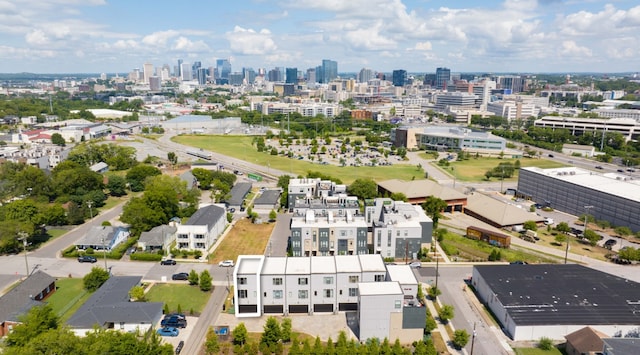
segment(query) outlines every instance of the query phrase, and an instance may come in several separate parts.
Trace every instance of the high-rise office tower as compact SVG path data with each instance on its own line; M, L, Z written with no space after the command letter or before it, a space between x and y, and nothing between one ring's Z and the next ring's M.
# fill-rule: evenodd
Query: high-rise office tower
M180 77L182 81L187 81L192 80L191 65L188 63L183 63L182 62L180 71L181 73L181 77Z
M177 68L178 70L174 72L175 77L180 78L182 77L182 67L183 61L182 59L178 59L178 64Z
M367 68L362 68L364 69L361 69L358 75L358 82L361 83L366 83L370 80L374 78L374 74L372 70Z
M286 76L285 83L297 84L298 76L298 72L297 68L286 68Z
M147 84L149 83L149 79L154 75L154 67L152 63L144 63L143 66L143 82Z
M201 67L197 69L196 75L199 85L206 85L207 81L207 69L205 68L201 68Z
M332 80L336 78L337 78L338 69L336 61L329 60L327 59L323 59L322 62L322 79L321 83L328 83Z
M151 76L149 79L149 86L151 91L160 91L161 89L161 78L157 76Z
M314 68L308 68L307 71L306 79L308 83L315 83L317 82L317 78L316 69Z
M407 74L406 70L394 70L392 73L392 80L393 86L404 86L407 80Z
M255 82L256 74L253 68L243 68L243 72L242 70L243 76L243 80L248 84L252 84Z
M192 75L197 76L198 71L202 66L202 65L201 61L195 61L192 65L191 69L192 71Z
M283 75L279 68L277 67L269 71L267 77L268 81L273 82L279 82L283 81Z
M441 67L440 67L436 69L435 85L437 89L438 89L446 90L449 80L450 82L451 76L451 72L449 68Z
M218 70L219 78L222 79L229 79L229 75L231 72L231 64L229 60L227 59L217 59L216 64Z

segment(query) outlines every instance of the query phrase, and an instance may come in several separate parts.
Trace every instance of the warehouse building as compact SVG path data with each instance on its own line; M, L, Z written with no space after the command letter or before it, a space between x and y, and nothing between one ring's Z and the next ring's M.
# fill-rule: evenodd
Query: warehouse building
M571 333L588 326L609 336L628 333L640 326L640 284L609 274L574 264L556 265L548 264L528 265L497 265L475 266L472 275L472 284L479 298L491 311L507 334L515 341L530 340L537 340L544 336L559 341Z
M535 167L527 167L520 169L518 181L517 194L545 206L549 206L557 210L579 216L587 213L596 219L609 221L613 226L627 226L635 232L640 230L640 181L628 175L620 173L598 173L574 167L543 169Z

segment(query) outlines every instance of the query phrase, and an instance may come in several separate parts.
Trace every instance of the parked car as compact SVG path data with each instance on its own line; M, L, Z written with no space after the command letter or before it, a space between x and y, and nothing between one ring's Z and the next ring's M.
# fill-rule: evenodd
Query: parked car
M552 154L548 154L548 157L552 158L555 156Z
M161 326L165 327L184 328L187 326L187 322L184 318L174 315L169 317L165 317L161 322Z
M172 259L165 259L167 260L163 260L159 263L162 265L176 265L176 261Z
M83 255L78 257L78 262L82 263L86 262L93 263L97 262L97 261L96 257L87 255Z
M175 312L177 313L170 313L165 315L164 319L175 318L186 320L186 316L184 314Z
M233 260L226 260L219 262L219 266L222 267L233 267L234 265L234 264Z
M174 337L179 335L179 331L177 328L173 327L164 327L162 328L157 330L157 334L161 336L169 336Z
M609 240L605 241L604 246L610 248L616 244L617 244L617 241L614 239L607 239Z
M594 167L597 169L601 169L600 170L604 169L603 166L598 165Z
M177 273L172 275L172 280L188 280L189 274L185 272L180 272L182 273Z
M421 268L422 264L420 261L414 261L416 262L412 262L408 265L412 268Z
M184 341L180 341L176 347L175 352L176 355L180 354L182 350L182 349L184 346Z
M514 261L509 263L512 265L526 265L527 263L528 262L520 261Z
M622 169L617 169L617 173L618 172L624 173L624 170Z

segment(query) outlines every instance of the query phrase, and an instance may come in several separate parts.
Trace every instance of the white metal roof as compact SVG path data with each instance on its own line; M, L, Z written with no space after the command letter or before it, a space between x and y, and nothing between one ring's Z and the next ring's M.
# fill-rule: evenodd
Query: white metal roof
M287 257L266 257L262 267L262 271L261 274L266 275L281 275L285 274L286 267L287 263Z
M338 255L340 256L335 256L335 260L336 270L338 273L343 272L361 272L361 266L357 255Z
M390 295L396 295L403 294L402 290L398 282L363 282L358 284L359 292L360 296Z
M377 254L365 254L361 255L358 255L362 271L365 272L374 272L379 271L386 272L385 265L381 255Z
M418 282L411 268L407 265L388 265L387 268L390 280L398 282L404 285L410 285L412 284L417 285Z
M535 167L525 167L524 169L543 175L592 189L638 202L640 202L640 179L636 179L624 173L599 173L575 167L570 167L547 169L543 169Z
M334 257L330 256L312 256L311 259L311 274L326 274L331 273L336 274L336 269Z
M311 271L311 262L309 257L291 257L287 259L286 272L287 275L309 275Z

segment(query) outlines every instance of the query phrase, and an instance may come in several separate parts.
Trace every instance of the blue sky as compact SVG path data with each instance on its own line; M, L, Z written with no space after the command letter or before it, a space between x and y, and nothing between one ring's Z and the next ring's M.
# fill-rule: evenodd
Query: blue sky
M502 1L374 0L237 0L233 1L155 0L0 0L0 72L70 73L75 72L128 72L146 62L156 65L169 64L172 69L179 58L189 63L198 60L205 66L215 65L216 58L230 58L234 71L247 68L297 67L300 71L319 65L322 59L337 60L339 72L357 71L364 67L386 72L396 69L405 69L411 72L434 72L436 67L445 66L456 72L616 72L640 70L640 5L637 0L506 0Z

